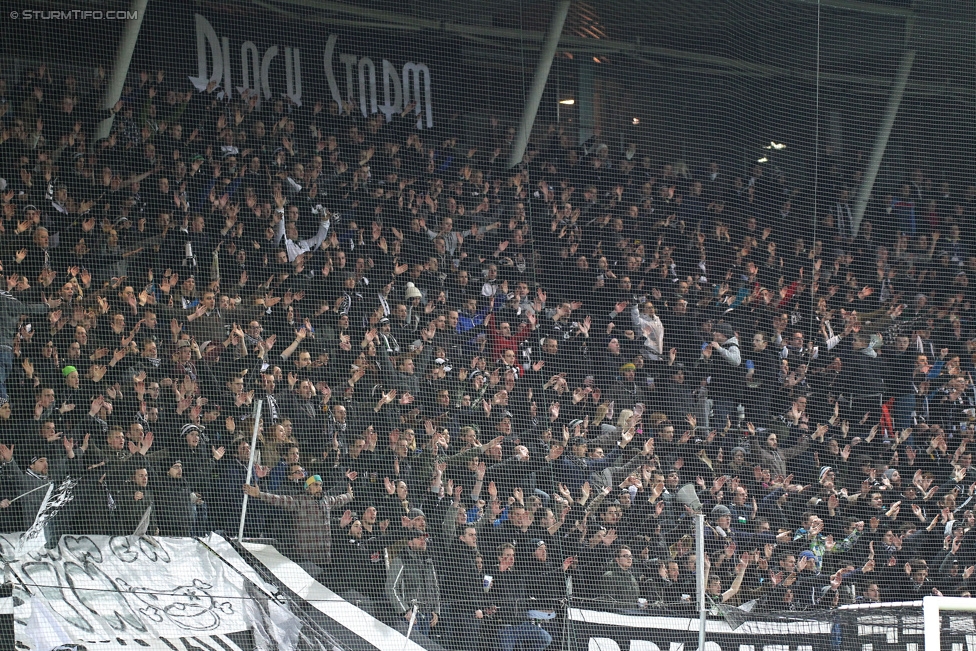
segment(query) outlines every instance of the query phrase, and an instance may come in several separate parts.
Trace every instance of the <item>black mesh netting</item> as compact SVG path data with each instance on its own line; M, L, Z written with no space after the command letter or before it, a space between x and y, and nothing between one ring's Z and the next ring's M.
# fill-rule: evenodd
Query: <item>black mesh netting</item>
M710 641L721 646L918 648L920 607L872 608L936 595L970 597L976 570L974 435L976 426L976 183L974 179L976 4L921 0L631 0L267 0L214 2L93 0L64 5L0 2L0 552L12 597L1 600L21 646L156 644L206 648L318 646L358 648L612 649L648 639L661 649L697 643L694 508L704 510ZM973 644L968 614L943 614L945 645Z

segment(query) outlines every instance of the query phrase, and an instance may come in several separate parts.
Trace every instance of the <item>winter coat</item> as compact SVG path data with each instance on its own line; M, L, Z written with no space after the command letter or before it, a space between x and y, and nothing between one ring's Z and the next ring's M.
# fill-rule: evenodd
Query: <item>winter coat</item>
M808 437L804 436L798 444L790 448L783 448L771 449L766 447L761 444L756 445L757 452L761 461L762 466L768 468L772 476L785 476L788 474L787 463L807 450L810 445L812 440Z
M418 614L440 613L440 593L437 574L431 556L405 547L392 562L388 571L386 583L386 595L396 613L402 614L411 610L415 603L418 607Z
M636 578L632 572L621 568L615 564L604 574L601 583L601 594L621 608L636 608L638 598L640 594L640 588Z
M307 493L296 497L261 492L257 499L279 508L293 512L298 554L306 560L319 565L328 565L331 560L331 509L345 504L353 500L353 493L346 493L338 496L312 495Z
M156 519L160 526L160 536L186 537L190 536L193 517L193 511L190 499L190 489L189 484L185 478L176 479L167 474L155 482L155 505L158 512Z

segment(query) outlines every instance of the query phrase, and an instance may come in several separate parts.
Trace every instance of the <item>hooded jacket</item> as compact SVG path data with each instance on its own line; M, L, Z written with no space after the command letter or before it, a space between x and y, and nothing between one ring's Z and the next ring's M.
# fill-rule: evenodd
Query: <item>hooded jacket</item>
M809 436L803 436L799 442L795 446L788 448L780 448L772 449L760 444L754 444L758 453L761 465L768 468L774 477L778 475L786 476L788 473L787 463L796 457L802 454L810 447L812 440Z

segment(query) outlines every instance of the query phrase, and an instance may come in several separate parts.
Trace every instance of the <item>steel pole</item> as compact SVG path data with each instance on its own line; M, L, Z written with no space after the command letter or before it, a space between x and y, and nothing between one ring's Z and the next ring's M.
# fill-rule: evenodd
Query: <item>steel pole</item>
M910 49L905 51L898 69L882 122L875 140L874 147L870 159L857 195L851 219L851 226L852 234L856 236L858 232L879 171L892 129L895 122L916 55L916 50Z
M258 399L254 411L254 421L248 466L246 483L249 485L252 479L256 450L258 436L263 405L263 399ZM246 492L243 499L241 515L239 527L238 539L242 540L244 536L244 528L249 496Z
M531 87L524 106L519 128L514 140L508 167L513 167L521 163L525 152L543 94L552 64L561 36L564 24L571 4L571 0L561 0L556 6L552 16L549 29L540 54L540 58L535 70Z
M135 16L126 20L125 30L116 55L109 82L102 103L102 108L106 110L111 109L120 99L125 83L134 50L136 46L144 15L148 4L148 0L132 0L129 11L135 12ZM100 140L109 137L114 120L114 114L101 121L98 126L96 138Z
M706 600L705 554L704 533L705 518L703 513L697 513L695 517L696 541L696 574L697 596L699 614L698 651L703 651L705 643L705 631L707 619Z

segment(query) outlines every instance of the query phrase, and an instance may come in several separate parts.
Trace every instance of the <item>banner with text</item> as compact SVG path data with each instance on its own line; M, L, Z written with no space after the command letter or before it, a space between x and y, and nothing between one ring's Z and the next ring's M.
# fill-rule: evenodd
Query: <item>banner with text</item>
M839 649L869 651L916 651L924 645L923 622L921 603L905 603L842 607L832 611L755 614L742 612L742 617L707 620L705 651L773 650L778 651L817 651ZM698 617L671 617L654 614L630 614L571 608L567 612L572 651L679 651L698 648ZM972 613L943 613L943 639L964 643L976 633L976 622Z

